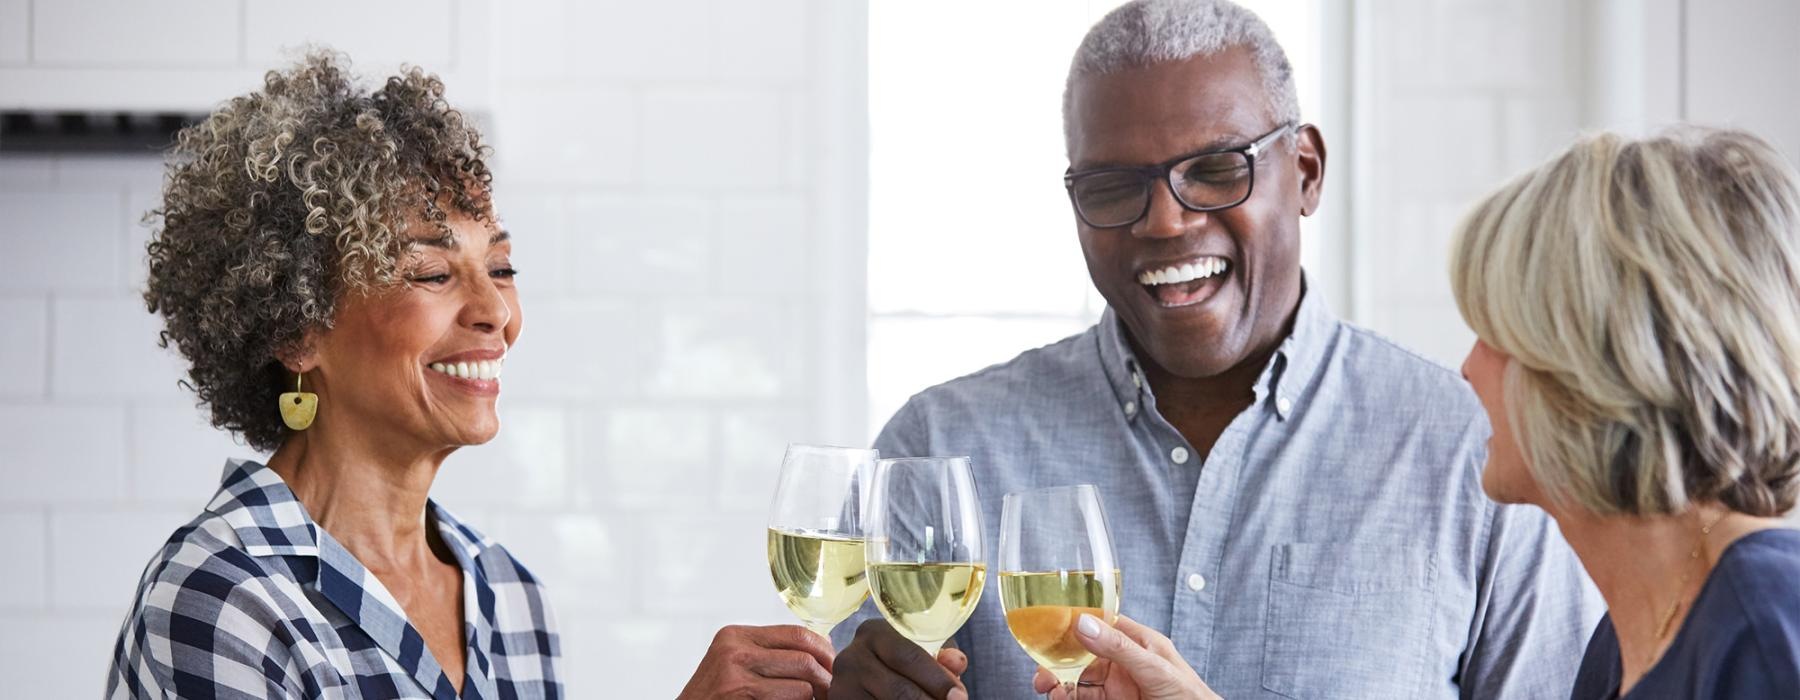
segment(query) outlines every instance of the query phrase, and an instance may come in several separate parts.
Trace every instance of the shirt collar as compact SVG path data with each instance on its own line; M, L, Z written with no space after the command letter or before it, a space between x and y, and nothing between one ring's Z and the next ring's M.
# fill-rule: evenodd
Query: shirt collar
M290 567L302 585L323 595L385 652L397 660L434 698L449 700L457 695L395 597L352 554L313 521L278 474L258 462L231 459L227 462L219 493L207 507L232 527L250 556L287 556L304 558ZM433 501L427 501L443 539L455 555L469 585L464 592L465 619L476 630L464 674L473 687L465 687L465 696L492 696L479 690L493 685L484 644L490 637L494 607L494 594L478 558L496 543L463 523Z
M1295 407L1302 389L1311 382L1335 337L1339 322L1328 306L1309 285L1303 283L1303 291L1290 334L1280 345L1268 366L1264 368L1254 388L1256 402L1271 401L1278 417L1284 420ZM1150 393L1146 378L1131 347L1127 328L1109 306L1104 312L1098 326L1098 342L1103 371L1112 387L1120 409L1130 421L1141 411Z

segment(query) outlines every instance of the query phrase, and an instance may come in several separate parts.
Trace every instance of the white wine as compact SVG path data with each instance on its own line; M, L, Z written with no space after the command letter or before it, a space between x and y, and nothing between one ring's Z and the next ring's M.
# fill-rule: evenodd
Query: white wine
M864 541L858 538L803 531L792 531L769 528L768 547L771 574L782 601L809 627L823 634L857 610L868 597L869 588L865 573Z
M986 580L986 565L980 563L958 562L908 563L902 562L873 563L869 568L871 586L878 608L898 632L932 651L956 633L976 608Z
M1086 613L1109 622L1116 617L1119 600L1120 572L1115 569L1098 576L1095 571L1000 572L999 587L1009 629L1020 645L1033 660L1066 681L1073 682L1094 658L1074 635L1079 615Z

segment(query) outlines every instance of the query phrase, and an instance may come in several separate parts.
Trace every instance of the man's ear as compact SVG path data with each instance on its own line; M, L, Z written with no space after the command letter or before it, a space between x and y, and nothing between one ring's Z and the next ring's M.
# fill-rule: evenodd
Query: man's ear
M1317 210L1320 202L1326 170L1326 147L1322 134L1318 128L1310 123L1299 126L1295 134L1295 145L1297 169L1300 177L1301 216L1310 216Z

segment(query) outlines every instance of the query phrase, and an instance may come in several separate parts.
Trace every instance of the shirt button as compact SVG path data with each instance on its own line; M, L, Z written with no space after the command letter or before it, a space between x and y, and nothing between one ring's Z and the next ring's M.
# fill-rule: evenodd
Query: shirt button
M1187 463L1190 456L1189 451L1184 447L1177 447L1171 449L1170 457L1173 462L1178 465Z
M1137 411L1137 405L1133 402L1127 402L1124 406L1124 411L1127 416L1133 416Z
M1206 582L1203 576L1197 573L1187 576L1187 586L1193 591L1198 592L1204 589Z
M1278 413L1284 416L1291 412L1293 406L1291 400L1286 397L1279 397L1277 401L1276 406Z

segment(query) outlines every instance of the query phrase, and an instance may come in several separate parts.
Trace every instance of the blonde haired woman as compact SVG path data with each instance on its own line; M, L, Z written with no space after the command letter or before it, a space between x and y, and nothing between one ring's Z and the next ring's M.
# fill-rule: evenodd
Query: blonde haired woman
M1480 338L1462 368L1488 412L1494 430L1482 485L1495 501L1536 504L1554 517L1608 603L1577 676L1573 698L1791 698L1800 695L1800 536L1778 519L1795 506L1800 461L1800 195L1795 173L1768 144L1748 133L1687 128L1642 141L1599 134L1510 183L1478 205L1458 232L1452 264L1453 285L1462 314Z

